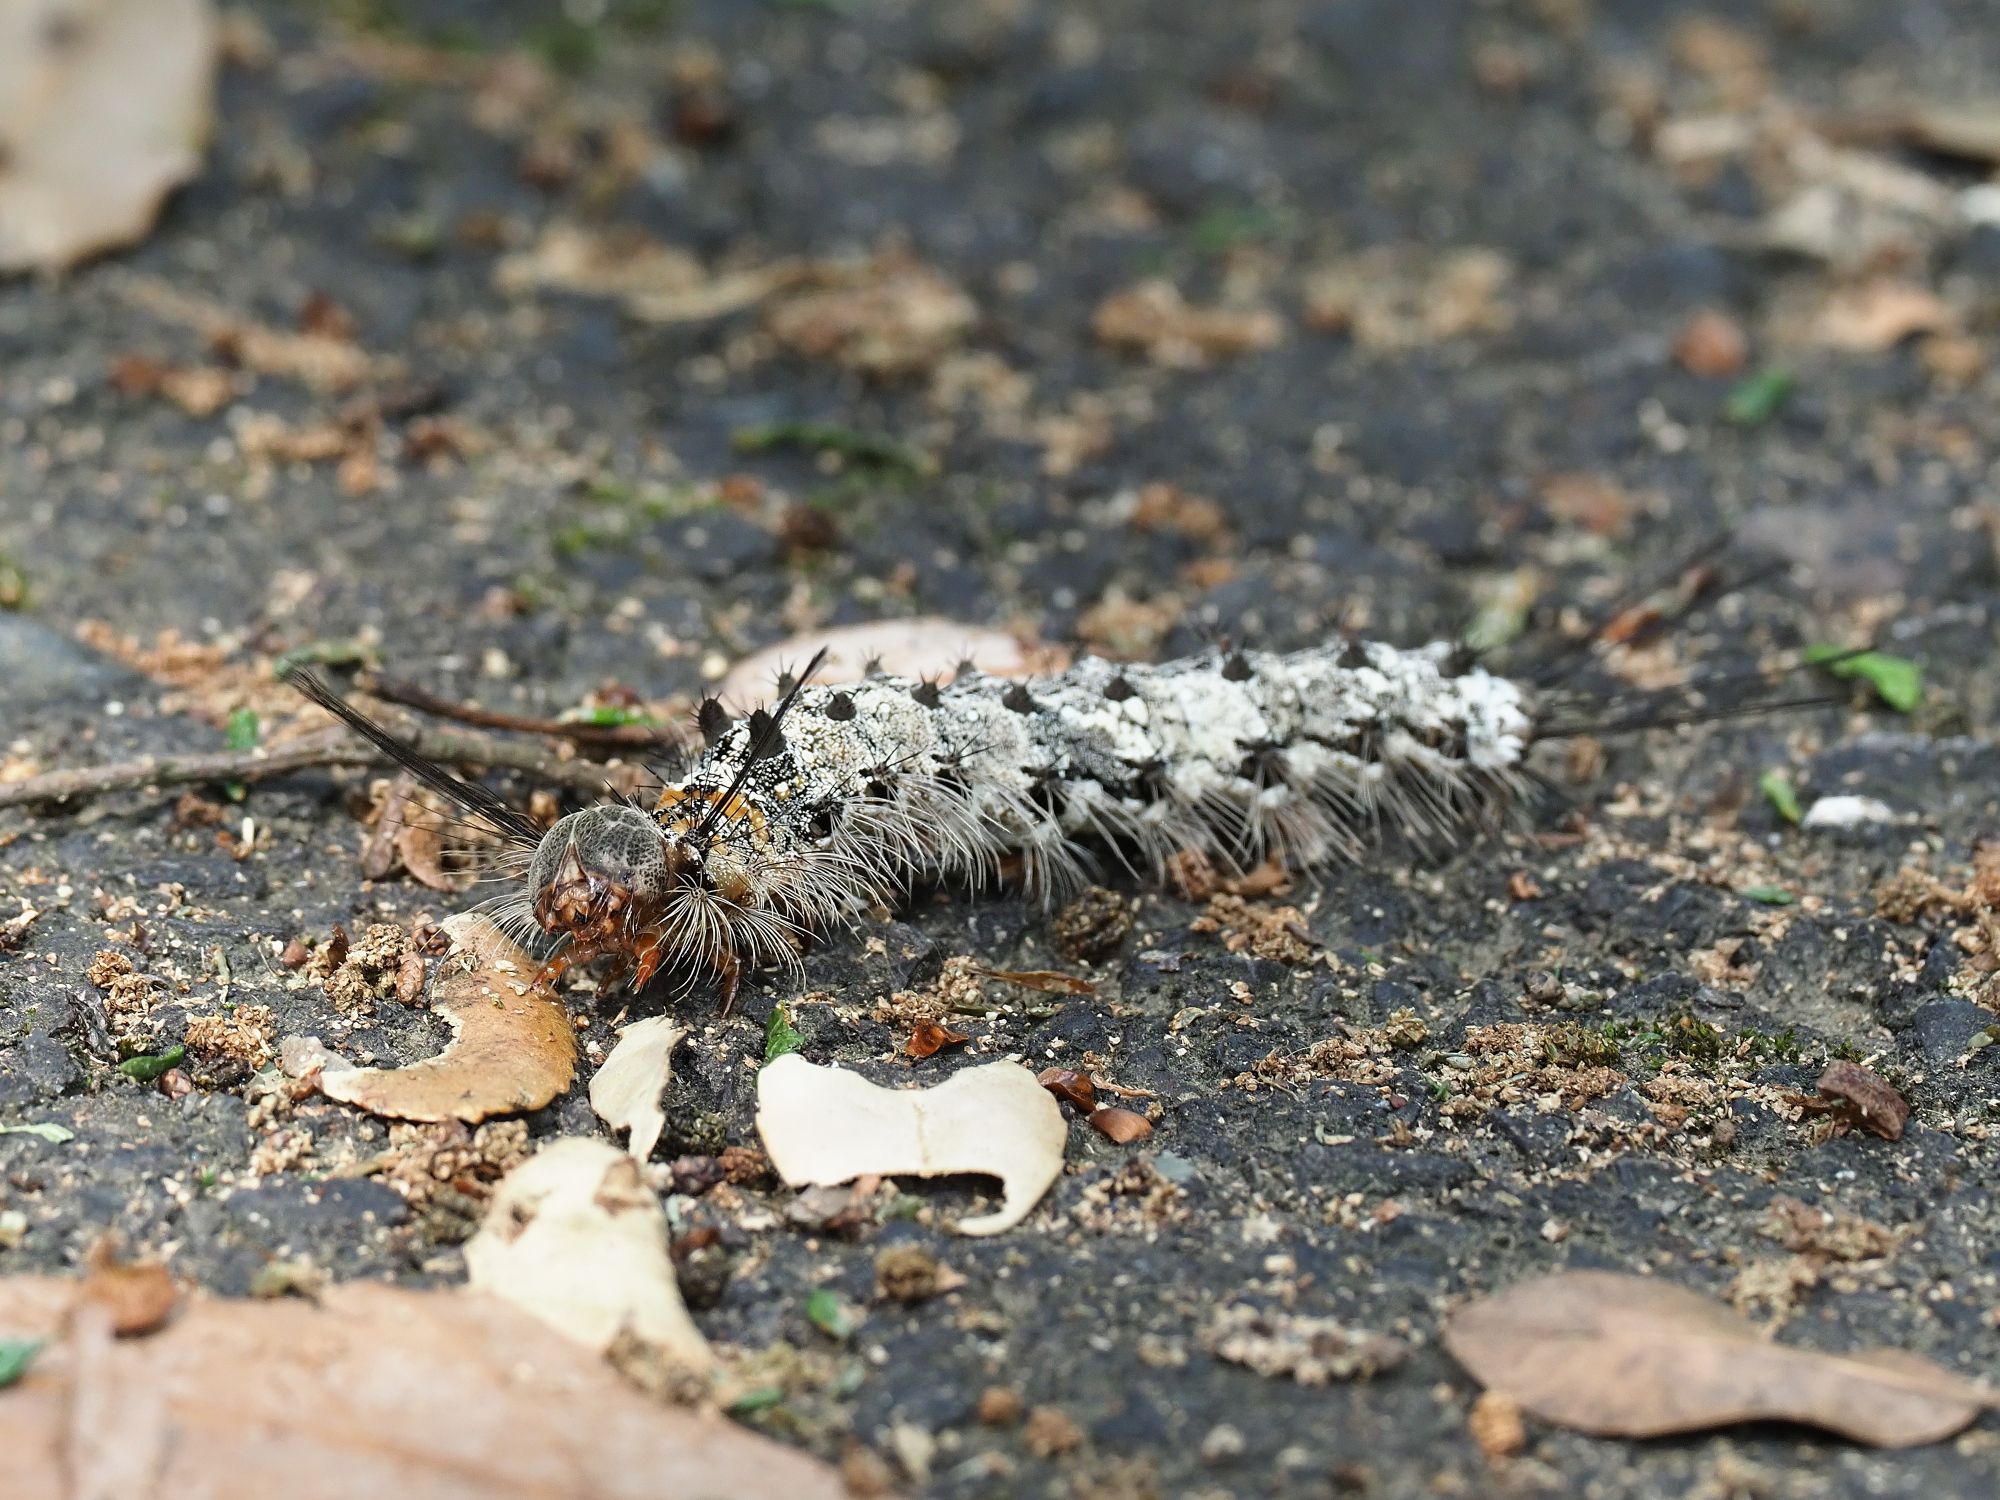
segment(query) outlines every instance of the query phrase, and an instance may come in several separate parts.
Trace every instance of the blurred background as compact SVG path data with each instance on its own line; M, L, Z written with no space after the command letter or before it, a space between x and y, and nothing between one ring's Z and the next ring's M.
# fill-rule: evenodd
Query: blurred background
M1638 561L1726 521L1809 567L1822 633L1876 629L1919 577L1927 599L1991 591L1988 352L2000 266L2000 131L1990 6L1555 0L1202 4L964 0L605 0L596 4L383 3L238 7L17 4L0 76L0 357L0 574L7 608L68 640L77 618L99 619L128 649L167 629L235 654L355 638L441 683L569 700L616 682L653 697L691 689L733 654L829 622L935 610L1142 657L1184 650L1222 630L1292 646L1342 627L1502 638L1600 596Z

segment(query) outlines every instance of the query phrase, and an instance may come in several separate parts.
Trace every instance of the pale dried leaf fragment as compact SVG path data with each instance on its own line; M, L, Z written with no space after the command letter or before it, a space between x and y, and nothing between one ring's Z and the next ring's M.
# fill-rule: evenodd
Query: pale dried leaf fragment
M1267 308L1198 307L1187 303L1173 283L1153 278L1106 298L1093 313L1091 328L1098 341L1121 351L1140 354L1166 368L1191 369L1273 347L1285 338L1284 320Z
M548 225L532 248L502 257L494 272L495 288L510 296L549 290L616 299L634 317L653 323L699 322L724 317L753 305L810 275L807 264L791 259L712 274L689 252L657 240L630 226L601 231L566 220Z
M707 1369L712 1356L682 1303L671 1259L664 1213L631 1156L606 1143L580 1136L555 1140L506 1176L496 1189L480 1229L464 1247L470 1285L516 1305L584 1346L603 1351L622 1337L634 1338L692 1370Z
M921 373L952 352L978 319L978 306L957 284L936 269L904 253L890 249L857 263L815 263L766 308L765 326L774 338L801 356L827 360L866 375L885 378Z
M773 701L780 673L797 670L822 646L828 653L814 681L824 686L863 681L871 664L891 675L949 683L962 663L969 661L985 675L1018 678L1058 672L1069 666L1070 653L1060 647L1043 645L1028 637L933 616L834 627L807 632L752 653L733 665L715 693L730 709L742 711Z
M1814 341L1825 346L1853 352L1878 352L1887 350L1916 335L1951 332L1959 322L1953 309L1937 293L1905 281L1873 280L1834 292L1819 310L1811 329Z
M310 1058L302 1047L283 1047L289 1065L319 1065L321 1090L329 1097L392 1118L433 1122L456 1119L473 1125L492 1116L538 1109L568 1088L575 1069L576 1039L566 1011L549 987L535 982L537 963L488 918L472 913L448 917L440 928L453 941L453 954L441 962L432 984L431 1007L452 1027L453 1039L439 1055L401 1068L341 1068L329 1053Z
M329 1286L318 1299L226 1300L195 1294L169 1326L147 1338L119 1340L71 1313L77 1284L46 1277L0 1278L0 1325L14 1335L48 1340L28 1374L0 1399L0 1443L9 1495L201 1496L205 1500L349 1500L358 1495L394 1495L399 1500L545 1500L554 1494L604 1500L657 1500L666 1485L684 1495L782 1494L789 1500L842 1500L843 1486L834 1468L734 1424L652 1399L626 1382L604 1359L495 1298L464 1290L415 1291L367 1282Z
M961 1070L943 1083L927 1089L898 1090L881 1087L846 1069L812 1064L794 1052L765 1065L758 1076L757 1127L774 1167L789 1186L833 1185L868 1174L933 1176L977 1174L999 1178L1003 1188L1003 1206L993 1214L960 1220L953 1228L966 1235L995 1235L1021 1222L1062 1171L1067 1130L1057 1103L1028 1070L1013 1062L998 1062Z
M1965 1428L1999 1394L1914 1355L1891 1349L1841 1355L1768 1343L1756 1326L1703 1295L1650 1278L1583 1269L1530 1279L1462 1307L1445 1322L1444 1346L1481 1384L1511 1396L1524 1411L1542 1420L1597 1435L1647 1438L1751 1421L1786 1420L1818 1426L1870 1445L1899 1448L1937 1441Z
M629 1130L628 1149L633 1160L643 1163L649 1159L663 1131L666 1116L660 1100L671 1077L671 1053L688 1032L665 1015L643 1019L624 1028L615 1047L593 1076L588 1092L592 1108L613 1131Z
M209 128L216 62L215 20L208 0L43 0L0 6L0 272L60 268L144 237L167 194L196 174Z

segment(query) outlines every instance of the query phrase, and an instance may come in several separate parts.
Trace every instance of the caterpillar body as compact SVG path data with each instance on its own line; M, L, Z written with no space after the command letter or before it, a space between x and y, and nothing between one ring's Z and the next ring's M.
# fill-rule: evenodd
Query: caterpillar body
M609 801L566 815L544 832L485 789L414 757L390 735L305 673L296 684L508 839L517 879L492 912L527 938L554 939L546 975L607 955L628 960L635 990L666 966L720 977L726 1009L746 968L796 962L812 938L928 881L987 882L1006 870L1046 895L1078 883L1100 851L1141 872L1189 849L1241 866L1275 853L1300 866L1362 854L1387 830L1433 839L1506 818L1530 783L1525 757L1536 740L1575 731L1554 721L1549 695L1466 662L1458 647L1345 642L1289 653L1225 649L1151 667L1086 658L1061 674L1029 682L962 669L949 684L879 675L846 686L795 684L778 707L733 722L712 699L699 716L707 747L686 773L649 798Z

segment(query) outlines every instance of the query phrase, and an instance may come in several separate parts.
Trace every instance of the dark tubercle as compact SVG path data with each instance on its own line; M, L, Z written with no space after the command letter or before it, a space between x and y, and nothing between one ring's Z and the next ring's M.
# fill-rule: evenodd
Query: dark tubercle
M853 697L845 692L837 692L830 697L825 704L822 711L825 717L836 722L848 722L856 717L856 707Z
M1247 658L1240 652L1231 652L1225 658L1221 667L1221 675L1225 680L1233 682L1243 682L1253 677L1254 672Z
M936 681L925 679L912 688L911 695L914 701L921 706L928 709L937 709L941 704L941 693Z
M711 749L718 745L732 727L732 719L718 698L710 697L702 700L697 712L697 725L706 746Z
M752 713L748 721L748 760L753 762L770 758L785 747L784 737L772 714L760 707Z
M1121 674L1112 678L1103 689L1106 700L1114 703L1123 702L1135 696L1136 690L1129 680Z
M1034 712L1038 706L1027 688L1024 684L1018 682L1011 685L1003 695L1001 700L1002 706L1011 711L1022 713Z

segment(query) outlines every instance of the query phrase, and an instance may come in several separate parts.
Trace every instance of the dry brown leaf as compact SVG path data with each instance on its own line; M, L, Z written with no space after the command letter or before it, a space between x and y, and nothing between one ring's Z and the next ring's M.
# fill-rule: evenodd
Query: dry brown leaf
M764 320L771 335L800 355L833 362L866 375L890 377L923 372L952 351L978 318L978 307L962 289L942 273L904 253L889 250L856 264L822 263L809 266L798 282L770 304Z
M1815 318L1811 330L1813 339L1824 346L1857 352L1885 351L1917 334L1949 332L1958 324L1955 311L1934 292L1907 282L1877 280L1840 290L1829 297Z
M1093 315L1091 329L1099 341L1119 350L1142 354L1154 363L1170 368L1199 368L1216 360L1235 357L1273 347L1285 338L1285 322L1271 310L1196 307L1186 303L1173 283L1152 278L1104 299Z
M209 128L215 69L215 22L208 0L66 0L68 2L0 5L0 272L63 268L94 254L133 242L148 232L166 195L196 173Z
M1147 1138L1154 1130L1151 1121L1135 1111L1118 1107L1105 1107L1094 1110L1088 1117L1089 1123L1101 1134L1115 1143L1127 1144Z
M89 1274L80 1287L81 1298L105 1310L111 1331L120 1337L151 1333L165 1323L178 1301L179 1291L165 1266L154 1263L124 1264L117 1261L113 1246L106 1239L93 1248L89 1257Z
M1543 1420L1600 1436L1651 1437L1750 1421L1787 1420L1817 1426L1875 1446L1902 1447L1937 1441L1962 1429L1999 1395L1912 1354L1886 1349L1839 1355L1769 1343L1755 1326L1707 1297L1651 1278L1582 1269L1531 1279L1462 1307L1446 1321L1446 1348L1483 1385L1513 1397L1526 1412Z
M904 1047L906 1054L917 1060L925 1059L948 1047L962 1045L970 1040L969 1036L935 1022L926 1022L917 1026Z
M977 969L977 973L982 977L1005 981L1037 992L1076 995L1088 995L1096 993L1096 986L1091 981L1059 971L1047 970L1003 970Z
M688 1032L667 1016L644 1019L622 1029L615 1047L593 1076L588 1092L592 1108L613 1131L629 1130L628 1149L633 1159L642 1163L649 1159L664 1129L665 1116L660 1100L671 1077L671 1053Z
M452 1042L437 1056L400 1068L343 1067L330 1055L319 1059L322 1091L329 1097L393 1118L432 1122L454 1119L473 1125L492 1116L538 1109L568 1088L575 1066L575 1036L566 1011L548 987L535 983L536 961L484 916L461 913L440 924L455 949L440 965L432 985L431 1007L453 1028Z
M1673 358L1690 373L1707 378L1724 378L1741 373L1748 361L1749 341L1741 323L1724 312L1709 308L1697 311L1681 326L1673 345Z
M684 1367L700 1371L712 1363L708 1347L684 1308L670 1257L666 1221L659 1202L631 1156L602 1141L569 1136L553 1142L508 1174L496 1188L480 1229L464 1247L470 1285L511 1303L584 1345L603 1352L622 1336L634 1338Z
M469 874L449 871L445 868L444 817L423 793L417 793L406 798L393 838L395 849L405 870L417 881L430 889L447 892L458 892L469 888L475 878Z
M1816 1084L1820 1094L1835 1103L1835 1107L1851 1115L1857 1124L1885 1139L1895 1141L1901 1138L1910 1113L1909 1105L1895 1089L1871 1070L1850 1061L1834 1061L1824 1071Z
M953 1228L967 1235L994 1235L1020 1222L1061 1172L1067 1132L1059 1107L1032 1074L1015 1062L998 1062L965 1069L935 1087L909 1090L883 1089L849 1070L812 1064L793 1052L764 1065L758 1076L757 1127L776 1170L788 1185L836 1185L867 1174L932 1176L978 1174L1000 1178L1004 1202L996 1213L959 1221Z
M1066 1101L1087 1115L1096 1110L1097 1106L1093 1079L1089 1074L1066 1068L1051 1067L1043 1070L1037 1076L1037 1082L1057 1098Z
M960 664L969 660L985 675L1015 678L1058 672L1069 666L1070 653L1060 647L1042 645L1025 637L932 616L828 628L805 633L757 651L735 663L715 692L731 710L744 711L773 700L775 684L783 671L799 669L822 646L828 654L814 682L831 685L862 681L872 661L890 675L950 682Z
M349 1500L358 1495L394 1495L399 1500L544 1500L557 1494L603 1500L657 1500L666 1474L680 1495L785 1495L790 1500L842 1500L843 1486L831 1467L728 1422L651 1399L619 1377L606 1361L495 1298L467 1291L414 1291L366 1282L329 1287L318 1299L231 1301L195 1294L172 1325L149 1338L117 1341L69 1315L77 1287L52 1277L0 1279L0 1325L12 1334L51 1341L0 1404L0 1444L10 1496L198 1496L205 1500Z

